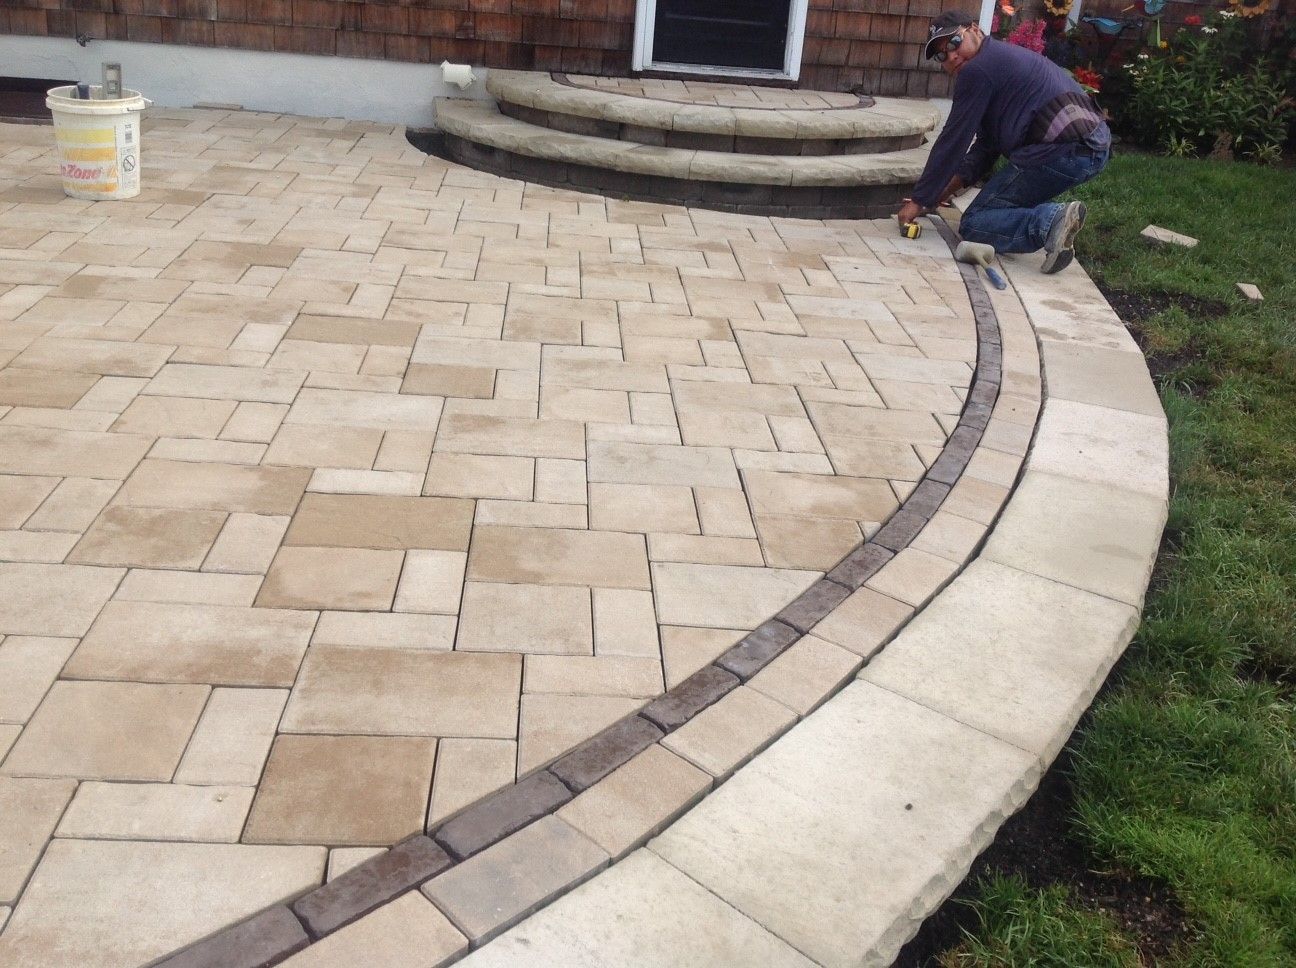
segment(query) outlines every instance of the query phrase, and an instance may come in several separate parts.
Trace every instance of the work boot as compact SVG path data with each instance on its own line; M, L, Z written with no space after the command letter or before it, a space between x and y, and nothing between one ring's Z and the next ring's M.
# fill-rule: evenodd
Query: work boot
M1064 269L1072 262L1074 254L1073 249L1075 237L1083 226L1086 216L1086 209L1083 203L1076 201L1067 203L1050 228L1044 247L1046 254L1041 269L1042 274L1054 274Z

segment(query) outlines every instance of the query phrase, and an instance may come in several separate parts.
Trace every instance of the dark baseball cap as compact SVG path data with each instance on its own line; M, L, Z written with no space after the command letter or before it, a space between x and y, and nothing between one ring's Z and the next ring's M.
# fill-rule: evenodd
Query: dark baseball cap
M931 59L936 52L936 45L939 40L954 35L963 27L978 24L978 17L962 12L951 11L943 13L934 18L930 24L928 37L924 49L924 55L925 59Z

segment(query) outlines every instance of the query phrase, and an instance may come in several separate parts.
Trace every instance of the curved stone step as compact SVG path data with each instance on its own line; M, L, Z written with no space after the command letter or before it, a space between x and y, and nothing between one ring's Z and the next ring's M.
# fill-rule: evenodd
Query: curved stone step
M890 152L917 147L940 122L940 112L928 102L895 98L861 99L849 106L808 109L730 106L633 95L587 86L545 73L493 69L487 80L487 89L500 103L500 112L519 120L564 132L662 147L692 148L715 152L814 156Z
M926 147L875 155L823 156L771 156L657 147L555 131L502 115L495 104L476 100L437 99L437 126L448 135L512 154L642 176L745 185L852 188L865 186L912 185L920 174L927 155Z

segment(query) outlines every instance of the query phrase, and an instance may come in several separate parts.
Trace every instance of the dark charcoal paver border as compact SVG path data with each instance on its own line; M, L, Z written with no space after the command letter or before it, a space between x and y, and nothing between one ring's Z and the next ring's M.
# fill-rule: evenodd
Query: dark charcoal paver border
M425 835L416 835L286 905L276 905L154 963L154 968L268 968L324 936L352 922L546 815L550 814L742 684L791 647L913 540L938 509L965 469L985 429L1002 381L1002 345L997 317L976 268L959 265L977 323L978 362L959 422L933 466L883 527L842 559L825 577L711 663L642 708L586 740L549 765L463 809ZM959 239L941 219L932 220L952 252Z

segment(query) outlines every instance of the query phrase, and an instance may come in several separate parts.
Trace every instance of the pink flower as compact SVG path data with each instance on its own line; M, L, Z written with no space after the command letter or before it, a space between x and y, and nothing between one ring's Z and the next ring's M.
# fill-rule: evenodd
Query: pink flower
M1045 47L1043 36L1046 24L1038 18L1021 22L1007 37L1007 42L1042 54Z

